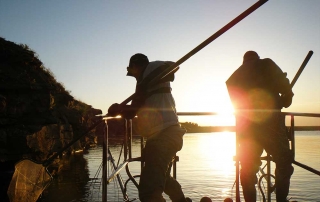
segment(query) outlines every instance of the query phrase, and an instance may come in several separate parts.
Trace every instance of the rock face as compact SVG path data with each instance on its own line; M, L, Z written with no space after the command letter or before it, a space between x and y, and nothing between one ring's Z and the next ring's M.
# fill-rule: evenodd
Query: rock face
M95 109L91 106L80 101L74 99L61 83L57 82L50 70L44 67L42 63L38 58L35 52L25 45L19 45L1 38L0 39L0 162L12 161L16 161L26 157L39 161L42 161L81 134L93 124L100 119L95 116L102 113L100 109ZM94 131L103 131L100 129L92 130L90 134L85 137L81 138L77 148L70 148L70 151L80 149L86 146L86 144L92 144L96 139L97 134Z

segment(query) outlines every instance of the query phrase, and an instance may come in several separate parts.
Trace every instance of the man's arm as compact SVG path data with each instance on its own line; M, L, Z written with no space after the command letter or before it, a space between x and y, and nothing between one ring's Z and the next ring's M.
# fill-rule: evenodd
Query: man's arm
M129 105L121 106L120 104L116 103L112 104L109 108L108 111L108 115L114 117L120 115L124 118L129 119L131 119L135 117L139 109L144 103L146 98L147 98L147 94L145 91L145 89L139 88L139 86L138 85L136 91L137 97L132 100L131 105Z
M111 105L108 110L108 115L114 117L120 115L124 118L129 119L131 119L135 117L138 110L140 106L134 105L135 104L130 105L126 105L121 107L120 104L116 103L115 103Z
M267 62L269 67L270 67L271 76L274 83L274 90L276 90L281 96L281 101L282 107L286 107L285 108L289 107L292 103L292 99L294 94L292 91L292 90L289 79L287 77L287 73L283 72L279 66L273 61L270 59L265 59L265 62Z

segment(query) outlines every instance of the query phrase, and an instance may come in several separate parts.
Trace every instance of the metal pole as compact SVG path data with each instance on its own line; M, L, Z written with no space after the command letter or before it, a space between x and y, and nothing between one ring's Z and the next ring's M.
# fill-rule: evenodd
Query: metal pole
M291 148L293 156L293 159L295 159L295 136L294 138L295 134L294 135L295 128L294 130L295 125L294 121L294 117L292 114L291 119L291 129L290 134L291 144Z
M151 86L155 84L160 80L164 78L174 72L179 68L178 66L184 62L203 48L209 44L227 31L254 11L268 1L269 0L260 0L254 4L234 19L215 33L196 47L176 62L165 70L165 71L158 75L152 80L147 83ZM125 105L129 102L137 95L133 94L130 96L119 105L123 106ZM143 85L147 85L142 81L140 84Z
M144 139L141 135L140 140L140 147L141 159L140 168L141 166L141 171L142 171L144 164L143 155L144 143Z
M188 59L196 53L202 49L213 41L231 28L250 14L266 2L268 1L266 0L260 0L253 5L234 19L215 33L196 47L180 59L174 64L170 67L167 69L169 69L166 74L162 75L160 75L152 80L149 85L151 85L155 84L158 80L165 77L171 73L172 71L176 70L176 66L177 67Z
M97 126L103 122L104 121L100 120L99 121L95 123L91 126L82 134L75 138L62 148L57 152L50 157L42 163L44 167L46 167L60 155L67 149L73 145L73 144L79 140L85 135L86 135L92 130L97 127Z
M107 169L108 155L107 150L108 152L108 126L107 121L106 119L103 133L103 165L102 182L102 202L107 202L107 184L106 180L108 175Z
M308 62L313 54L313 51L310 50L307 55L305 59L299 69L292 81L290 85L291 87L292 88L295 84L297 80L301 74Z
M129 141L128 139L129 143L128 145L129 153L128 151L129 155L129 159L133 158L132 157L132 134L133 136L132 131L132 120L131 118L128 122L129 126L128 127L129 132L128 130L129 136L128 134Z
M116 177L117 179L121 190L125 201L129 200L128 199L128 196L126 192L125 193L125 189L123 181L121 177L120 178L120 174L117 174ZM115 165L113 157L109 148L108 148L107 152L108 152L110 160L111 163L115 171L117 168L117 166Z
M125 121L124 125L125 129L124 142L124 161L127 160L128 156L128 123L127 125L128 120L126 118Z
M177 179L177 164L176 163L179 159L179 157L177 156L175 156L172 163L173 163L172 167L173 165L173 178L176 179Z
M271 202L271 160L270 162L271 157L268 153L267 155L267 192L268 202Z
M240 202L240 184L239 186L240 182L239 177L240 173L239 158L239 139L238 137L239 133L238 124L238 120L237 116L238 116L237 114L235 115L236 119L236 154L235 158L236 164L235 162L236 166L236 202Z

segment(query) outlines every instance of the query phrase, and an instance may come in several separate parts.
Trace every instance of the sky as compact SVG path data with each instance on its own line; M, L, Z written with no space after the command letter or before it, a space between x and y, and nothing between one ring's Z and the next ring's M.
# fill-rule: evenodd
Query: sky
M29 1L0 0L0 37L19 44L26 44L37 53L44 66L52 71L55 76L75 98L102 110L105 115L109 106L114 103L120 103L134 93L136 80L132 77L126 77L126 68L132 55L136 53L144 53L152 61L158 60L177 61L256 2L252 0L177 0L173 1L125 0L118 1L104 0L95 1L75 0L64 1L60 0L52 1L28 0ZM222 35L184 62L175 76L175 80L172 84L172 92L176 102L178 112L229 112L233 110L226 88L225 82L229 77L242 63L243 54L249 50L254 50L263 58L271 58L287 73L287 77L292 80L309 51L315 52L293 88L295 95L291 106L283 110L289 112L320 113L320 0L314 0L270 0ZM210 119L203 117L194 121L186 117L180 117L180 121L198 122L199 125L227 125L234 120L228 118ZM303 125L320 125L320 118L303 118Z

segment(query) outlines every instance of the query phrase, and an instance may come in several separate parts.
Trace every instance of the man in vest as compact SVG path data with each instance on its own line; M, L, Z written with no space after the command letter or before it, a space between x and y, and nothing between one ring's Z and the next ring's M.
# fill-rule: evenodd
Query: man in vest
M116 103L110 106L107 114L113 116L120 114L126 118L132 118L137 114L137 121L136 130L139 135L147 138L146 144L142 154L144 165L141 171L139 186L139 197L142 202L160 202L165 201L162 195L163 192L167 194L173 202L181 202L192 201L188 198L186 199L180 185L170 174L173 159L178 151L181 150L183 143L183 136L186 131L180 126L176 112L175 103L174 99L171 93L170 82L174 79L173 75L153 86L146 86L141 85L141 81L150 80L162 70L174 63L166 61L158 61L150 62L145 54L137 53L130 58L129 66L127 68L127 76L133 76L137 81L136 92L139 96L132 100L131 105L127 105L122 108Z
M229 78L226 83L231 100L236 111L236 124L239 143L241 170L240 177L245 201L249 202L256 201L256 190L255 186L257 182L256 174L259 170L261 163L260 157L264 149L271 155L276 165L275 173L276 177L275 181L276 187L276 198L277 202L283 202L287 201L287 196L289 192L290 180L293 170L292 164L293 160L293 154L289 147L289 142L285 125L285 116L280 113L283 107L289 107L292 102L293 92L285 73L269 58L261 59L257 53L253 51L249 51L244 54L243 63Z

